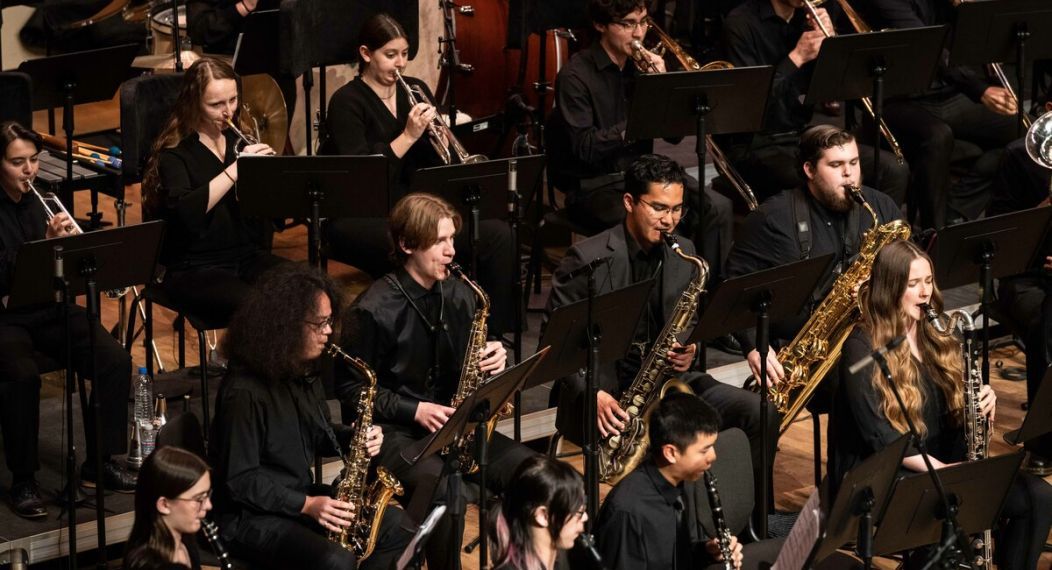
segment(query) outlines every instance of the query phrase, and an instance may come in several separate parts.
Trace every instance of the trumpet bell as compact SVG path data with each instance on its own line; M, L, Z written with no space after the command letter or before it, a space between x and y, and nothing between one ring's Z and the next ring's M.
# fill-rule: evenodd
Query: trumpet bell
M1052 169L1052 113L1046 113L1033 122L1027 132L1025 139L1025 144L1027 152L1034 161L1046 168Z

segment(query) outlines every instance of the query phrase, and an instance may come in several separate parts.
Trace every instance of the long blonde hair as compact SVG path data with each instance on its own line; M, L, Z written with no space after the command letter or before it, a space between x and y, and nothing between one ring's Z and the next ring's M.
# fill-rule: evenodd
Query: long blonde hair
M218 59L206 56L199 59L190 66L185 73L182 87L168 122L154 143L143 179L142 186L143 201L145 212L148 218L155 219L160 215L162 205L165 199L165 189L161 186L158 169L158 155L164 149L176 147L185 138L197 130L202 118L201 102L206 88L213 80L226 79L238 80L238 76L230 65Z
M883 247L875 259L868 288L862 292L863 312L863 324L869 331L873 349L883 346L896 337L906 334L908 321L912 318L902 309L902 298L908 283L911 263L916 259L925 259L931 267L931 260L925 252L910 241L896 240ZM917 325L916 343L923 363L936 387L942 392L955 421L960 423L964 404L962 378L963 365L958 341L940 334L923 318ZM913 357L908 343L903 343L888 356L888 366L900 392L908 415L922 437L928 433L922 412L923 400L919 363ZM904 414L880 369L874 369L871 381L881 399L881 410L893 427L902 434L909 430ZM930 305L940 312L943 308L941 291L933 284Z

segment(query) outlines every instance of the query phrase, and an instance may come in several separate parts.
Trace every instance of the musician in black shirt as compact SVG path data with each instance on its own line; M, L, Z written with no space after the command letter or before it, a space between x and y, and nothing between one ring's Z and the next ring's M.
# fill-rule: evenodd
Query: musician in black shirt
M23 243L72 235L75 231L68 215L59 212L49 222L39 199L30 194L29 184L37 174L42 141L36 133L14 122L0 123L0 147L3 151L0 173L0 296L0 419L7 464L12 473L11 502L15 513L26 518L39 518L48 515L33 474L39 469L38 450L40 371L34 353L38 352L52 359L61 359L64 352L64 326L61 310L53 304L8 309L16 257ZM134 490L135 478L115 462L110 456L125 453L127 446L127 402L132 361L123 347L98 324L94 324L96 341L94 355L89 342L89 324L83 308L71 306L69 324L72 347L72 365L79 375L90 377L93 357L96 376L92 378L91 399L99 398L102 411L101 441L95 441L94 414L85 412L87 462L82 465L81 477L86 486L94 486L98 480L95 471L95 449L100 446L104 460L102 481L107 489L127 493Z
M161 262L167 268L161 285L180 309L224 323L230 319L249 287L264 271L283 260L264 250L263 221L246 219L241 211L235 187L238 176L237 158L242 154L272 155L274 151L265 144L248 145L239 151L239 140L226 123L235 119L240 104L235 72L228 64L213 58L201 58L186 71L182 88L171 118L154 146L154 151L143 181L144 207L148 217L164 219L167 223Z
M475 293L461 280L451 279L447 267L455 255L454 235L460 228L460 216L452 206L436 196L416 193L405 196L391 212L390 229L401 267L374 282L348 310L345 345L349 353L364 360L376 373L378 386L375 407L375 421L384 427L385 439L378 460L406 486L407 502L414 503L416 493L433 493L443 460L433 455L411 466L401 453L414 443L441 428L455 410L448 405L459 384L478 304ZM497 432L490 438L486 485L498 492L506 487L518 465L534 452ZM428 544L427 557L430 568L456 568L459 564L459 547L463 528L456 529L446 516ZM487 341L481 351L476 374L486 375L504 370L507 353L499 341ZM339 364L336 371L336 394L346 406L355 402L363 380L354 372ZM445 484L438 484L436 496L445 496Z
M279 8L279 0L190 0L187 4L189 25L188 32L193 45L203 47L205 53L218 54L233 54L236 48L238 36L243 31L244 19L254 12Z
M412 176L419 169L444 164L433 146L428 125L437 119L437 109L430 104L434 99L426 84L414 77L403 77L406 84L418 92L416 105L410 105L408 94L396 79L396 71L403 74L408 61L409 45L406 32L391 15L380 13L368 19L359 35L359 75L334 93L330 101L327 121L328 139L319 151L323 154L352 155L381 154L387 158L388 170L387 181L392 203L408 193ZM476 273L480 284L491 295L493 304L490 320L491 331L498 337L512 330L516 303L507 284L516 267L509 225L504 220L486 219L479 222L478 266ZM383 217L331 219L325 230L332 258L360 269L376 280L395 269L389 254L391 246L387 231L387 220ZM461 264L469 268L470 237L464 232L456 235L455 242ZM364 181L360 191L369 192L371 181Z
M229 327L223 346L231 364L220 390L209 448L216 481L213 499L219 527L234 553L264 567L354 569L358 562L352 552L329 540L324 533L348 526L355 517L354 505L331 497L332 489L313 486L312 472L316 453L333 456L357 451L347 449L354 431L350 426L331 422L320 376L323 352L339 320L340 296L336 285L329 277L305 265L289 263L269 271L251 291ZM362 565L368 568L389 568L408 542L409 534L400 527L402 510L389 507L383 518L375 552ZM380 427L373 426L368 433L367 453L374 457L384 439Z
M822 20L820 26L803 7L803 0L747 0L731 11L723 22L723 47L727 60L737 67L768 65L776 66L767 106L763 130L756 133L718 136L717 140L724 146L729 158L761 201L785 189L795 187L799 180L796 157L801 134L813 118L814 105L804 103L818 53L824 38L822 27L835 34L835 18L823 7L816 10ZM905 202L910 168L898 162L892 153L881 150L881 189L900 204ZM871 146L859 144L860 158L866 170L873 171L873 150Z

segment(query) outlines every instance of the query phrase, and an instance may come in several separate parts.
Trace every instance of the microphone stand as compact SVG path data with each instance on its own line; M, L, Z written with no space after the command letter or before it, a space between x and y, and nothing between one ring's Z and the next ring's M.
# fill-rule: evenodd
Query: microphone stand
M957 519L958 505L955 497L951 500L942 484L941 480L932 464L924 443L912 420L906 412L906 407L898 388L894 382L884 354L876 350L872 355L873 360L879 365L882 374L890 386L898 404L904 415L912 442L922 457L927 471L935 487L943 506L943 535L938 549L934 552L925 565L922 570L927 570L931 568L945 556L949 558L948 562L959 559L962 553L967 551L968 543L965 537L961 533Z

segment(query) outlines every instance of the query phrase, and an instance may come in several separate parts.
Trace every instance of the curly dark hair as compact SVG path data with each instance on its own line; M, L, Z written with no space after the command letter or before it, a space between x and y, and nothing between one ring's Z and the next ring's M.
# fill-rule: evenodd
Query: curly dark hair
M305 344L304 323L313 315L318 292L324 293L330 300L334 325L339 322L339 311L342 305L342 296L334 280L324 273L301 262L279 264L264 274L247 295L232 319L223 342L224 354L232 361L244 366L261 377L274 382L306 373L310 365L297 356L303 352ZM332 337L338 338L335 330Z
M646 9L647 5L644 0L590 0L588 4L588 11L590 19L594 24L609 24L616 20L619 20L625 16L640 9Z

